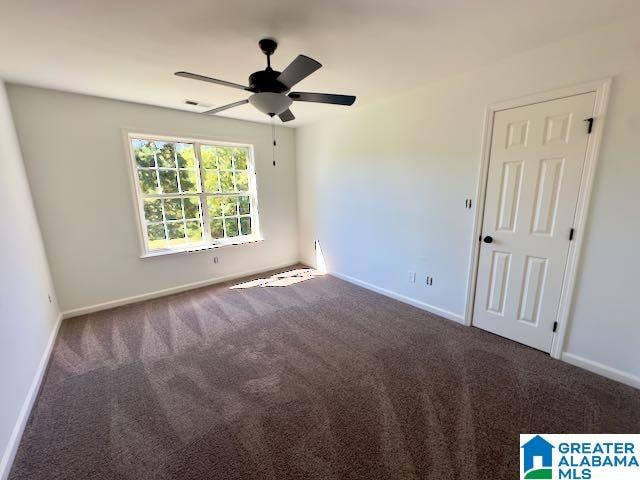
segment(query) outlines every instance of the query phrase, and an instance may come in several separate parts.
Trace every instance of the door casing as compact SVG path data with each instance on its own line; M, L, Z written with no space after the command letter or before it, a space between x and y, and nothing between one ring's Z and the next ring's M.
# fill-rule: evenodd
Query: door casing
M472 322L478 269L480 246L479 238L483 222L491 143L493 131L494 114L499 111L535 104L590 92L595 92L594 119L592 132L589 137L573 226L575 233L573 239L570 243L557 316L558 328L554 334L550 354L554 358L560 358L562 351L570 315L573 295L589 206L606 115L607 106L612 79L607 78L499 102L490 105L485 109L484 128L480 166L480 173L476 190L476 204L470 260L465 315L465 324L470 326Z

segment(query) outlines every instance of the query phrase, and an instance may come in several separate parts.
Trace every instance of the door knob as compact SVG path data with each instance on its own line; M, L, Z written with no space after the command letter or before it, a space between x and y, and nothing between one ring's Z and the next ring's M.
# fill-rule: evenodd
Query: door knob
M493 242L493 238L490 236L485 236L483 240L485 244L486 243L491 243Z

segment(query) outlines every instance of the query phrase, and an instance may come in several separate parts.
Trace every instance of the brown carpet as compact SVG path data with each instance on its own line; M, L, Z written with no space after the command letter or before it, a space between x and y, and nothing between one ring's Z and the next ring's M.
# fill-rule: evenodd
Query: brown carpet
M326 275L289 286L231 289L228 283L64 321L44 383L19 448L10 479L402 479L513 479L518 477L519 432L640 432L640 391L552 359L547 355L474 328L464 327Z

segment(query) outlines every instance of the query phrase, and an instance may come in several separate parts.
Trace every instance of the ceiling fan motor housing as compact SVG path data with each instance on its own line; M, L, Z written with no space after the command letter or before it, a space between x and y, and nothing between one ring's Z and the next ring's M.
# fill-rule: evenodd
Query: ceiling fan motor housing
M262 92L283 93L289 90L289 88L278 80L277 79L281 72L269 68L265 70L252 73L249 77L249 90L256 92Z

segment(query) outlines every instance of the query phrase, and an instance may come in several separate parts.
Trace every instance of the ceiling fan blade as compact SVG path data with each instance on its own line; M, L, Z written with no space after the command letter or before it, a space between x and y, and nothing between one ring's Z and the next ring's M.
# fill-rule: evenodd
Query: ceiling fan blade
M221 85L239 89L251 91L249 87L234 83L205 76L188 72L180 71L175 73L176 76L193 79Z
M287 122L295 119L295 117L291 111L292 110L288 109L278 115L282 122Z
M357 97L350 95L329 94L321 93L299 92L290 92L289 97L295 101L300 101L333 104L351 106L355 101Z
M289 88L290 88L320 68L323 65L311 58L304 55L298 55L280 74L277 78L277 80Z
M204 114L215 114L228 109L248 103L250 101L247 99L239 101L233 103L222 106L209 110L202 112Z

